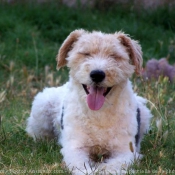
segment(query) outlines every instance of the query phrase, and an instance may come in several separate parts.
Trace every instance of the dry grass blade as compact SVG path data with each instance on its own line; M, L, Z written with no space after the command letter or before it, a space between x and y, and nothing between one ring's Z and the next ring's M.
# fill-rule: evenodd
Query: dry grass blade
M1 103L5 100L6 96L6 91L2 91L0 94L0 103Z
M129 142L129 147L132 153L133 151L134 153L134 150L132 142Z

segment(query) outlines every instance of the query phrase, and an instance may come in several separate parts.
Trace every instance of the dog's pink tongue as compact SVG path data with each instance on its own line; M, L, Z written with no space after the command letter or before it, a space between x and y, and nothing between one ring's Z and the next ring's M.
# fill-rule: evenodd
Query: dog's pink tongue
M90 86L89 93L87 97L87 101L88 105L91 110L99 110L102 106L104 104L105 98L103 95L105 91L106 90L102 87L92 86Z

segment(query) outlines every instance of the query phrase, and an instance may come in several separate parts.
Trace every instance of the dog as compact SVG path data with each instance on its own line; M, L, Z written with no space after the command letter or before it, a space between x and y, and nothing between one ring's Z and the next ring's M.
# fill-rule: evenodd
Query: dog
M63 160L72 174L80 174L97 172L100 174L122 174L122 171L127 170L130 165L137 159L141 158L140 149L140 144L144 134L148 131L151 117L151 112L146 106L147 100L134 93L131 83L129 79L133 73L140 74L142 67L142 54L141 47L138 42L132 39L126 34L120 31L113 34L106 34L99 31L88 32L82 29L72 31L61 46L56 58L58 69L67 65L69 69L69 81L61 87L44 88L44 91L37 94L33 102L30 116L27 120L27 125L26 132L36 140L47 138L51 139L57 137L62 147L61 152L63 156Z

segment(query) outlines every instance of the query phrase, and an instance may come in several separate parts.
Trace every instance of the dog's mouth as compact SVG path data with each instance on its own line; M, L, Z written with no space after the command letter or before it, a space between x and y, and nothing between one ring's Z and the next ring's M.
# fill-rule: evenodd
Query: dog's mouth
M82 84L85 91L87 95L87 101L88 105L91 110L99 110L103 105L105 100L105 96L109 93L112 88L113 87L102 87L94 85L90 85L90 86L83 84Z

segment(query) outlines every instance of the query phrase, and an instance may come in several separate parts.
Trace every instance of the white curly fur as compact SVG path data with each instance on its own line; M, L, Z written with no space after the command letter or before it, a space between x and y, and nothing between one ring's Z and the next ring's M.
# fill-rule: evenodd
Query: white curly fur
M106 34L99 32L94 32L90 33L83 30L74 30L67 38L62 45L57 56L58 68L67 65L70 69L70 77L68 82L63 86L56 88L46 88L35 97L32 107L30 116L27 121L27 133L35 139L40 138L47 138L59 137L59 142L62 146L61 153L66 164L73 174L91 173L95 169L93 160L90 159L90 151L92 147L97 145L109 151L111 156L96 164L96 170L107 174L113 174L117 173L122 174L121 170L126 169L136 159L142 157L139 153L140 149L140 143L144 134L148 130L151 116L150 112L146 106L146 99L138 96L133 92L131 83L129 79L135 70L138 74L141 69L142 61L142 54L140 46L137 42L133 40L127 35L121 32L113 34ZM109 87L112 88L106 96L99 109L90 109L87 99L88 95L81 84L86 84L88 90L97 86L105 89ZM105 79L96 84L89 75L94 70L102 70L105 74ZM138 146L135 143L135 136L138 132L137 111L138 107L140 111L141 120L140 127L140 137ZM132 143L133 153L130 147ZM61 124L63 128L61 130Z

